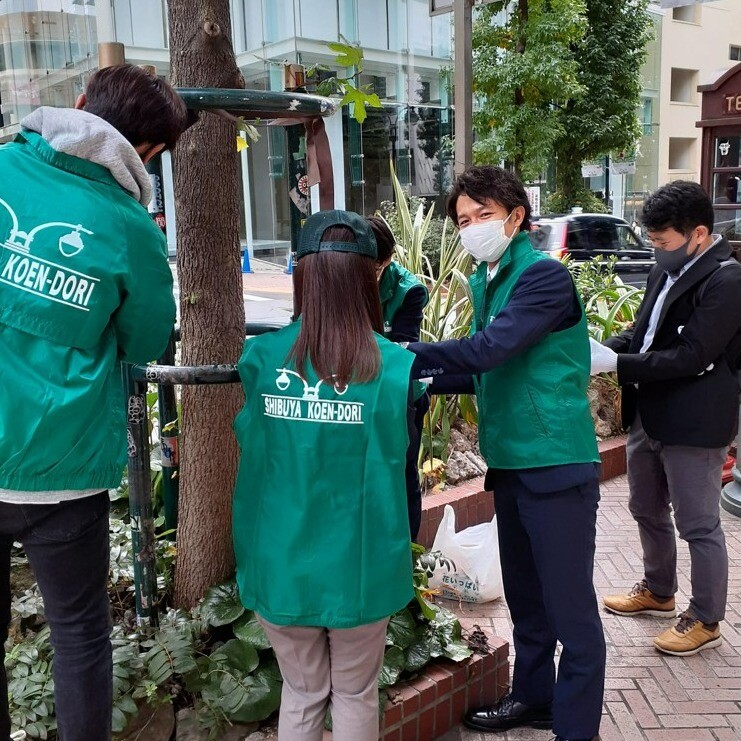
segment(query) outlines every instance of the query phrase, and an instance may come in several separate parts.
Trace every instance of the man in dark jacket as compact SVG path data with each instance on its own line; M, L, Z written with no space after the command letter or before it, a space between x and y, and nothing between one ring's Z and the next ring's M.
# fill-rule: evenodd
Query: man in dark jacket
M720 621L724 618L728 581L728 561L719 510L721 471L736 425L738 405L738 345L741 334L741 265L731 259L731 248L723 238L712 234L714 215L711 200L697 183L676 181L657 190L645 203L641 220L655 249L656 265L649 275L645 296L633 328L592 347L592 373L616 370L623 392L624 425L631 427L627 447L631 512L640 530L645 575L627 595L605 597L605 609L625 617L643 614L674 617L677 586L675 533L670 510L671 506L679 536L689 544L692 594L688 608L680 615L677 624L653 640L657 650L684 657L721 644Z

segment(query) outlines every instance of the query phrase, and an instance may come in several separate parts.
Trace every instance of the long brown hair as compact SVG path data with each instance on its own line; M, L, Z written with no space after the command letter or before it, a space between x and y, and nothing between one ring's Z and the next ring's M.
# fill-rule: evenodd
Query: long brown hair
M383 333L383 321L377 282L375 261L370 257L353 253L334 251L324 251L303 256L299 261L294 272L296 311L302 319L299 335L289 354L298 372L305 377L307 359L320 379L342 386L352 382L360 383L369 381L376 377L380 368L380 354L373 332ZM355 242L355 235L348 227L329 227L322 236L322 241Z

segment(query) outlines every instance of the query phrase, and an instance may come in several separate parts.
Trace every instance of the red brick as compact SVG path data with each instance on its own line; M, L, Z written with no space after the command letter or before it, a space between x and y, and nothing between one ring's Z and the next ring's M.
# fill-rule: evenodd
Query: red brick
M405 719L416 715L420 708L420 696L418 690L414 687L410 685L405 685L401 687L399 695L399 700L402 707L402 715Z
M402 741L421 741L418 732L418 718L416 717L405 721L402 727L402 734L401 732Z
M436 705L434 714L435 720L435 727L434 729L435 737L439 736L449 731L452 726L451 719L451 713L452 705L450 696L448 695Z
M443 665L434 665L424 672L437 686L437 697L439 698L443 695L452 693L453 687L453 671Z
M466 705L467 695L466 688L462 687L453 694L451 703L452 723L457 724L461 722L467 708Z
M419 721L417 741L421 741L425 739L433 740L435 736L435 710L434 706L422 710L420 714Z
M402 741L402 731L400 727L395 728L384 732L381 737L383 741Z
M393 702L388 702L384 714L384 728L390 728L401 721L402 715L402 706L401 702L391 703Z
M424 675L413 681L412 686L419 692L419 709L421 713L425 708L434 704L437 696L437 690L436 685L426 676Z

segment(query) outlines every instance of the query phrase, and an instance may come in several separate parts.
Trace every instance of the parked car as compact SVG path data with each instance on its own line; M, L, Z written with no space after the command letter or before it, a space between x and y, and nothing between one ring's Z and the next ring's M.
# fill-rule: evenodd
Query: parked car
M534 247L556 258L568 255L575 261L584 261L599 256L607 257L616 256L615 270L624 282L634 285L645 286L647 275L654 263L653 249L646 245L641 238L624 219L605 214L573 213L566 215L538 217L534 219L530 238Z

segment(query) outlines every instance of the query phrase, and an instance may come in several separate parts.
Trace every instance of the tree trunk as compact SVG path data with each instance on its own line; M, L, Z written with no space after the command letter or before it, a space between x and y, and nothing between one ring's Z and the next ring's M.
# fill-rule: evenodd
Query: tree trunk
M237 362L244 340L244 316L239 245L239 206L241 199L235 125L210 114L201 114L201 121L184 134L174 153L174 181L177 216L177 262L180 292L182 364L195 365ZM239 385L220 386L185 386L182 395L182 443L178 547L175 580L175 603L185 608L194 605L208 587L232 573L231 500L239 453L231 424L244 399ZM175 87L244 87L230 40L229 0L169 0L171 79Z

